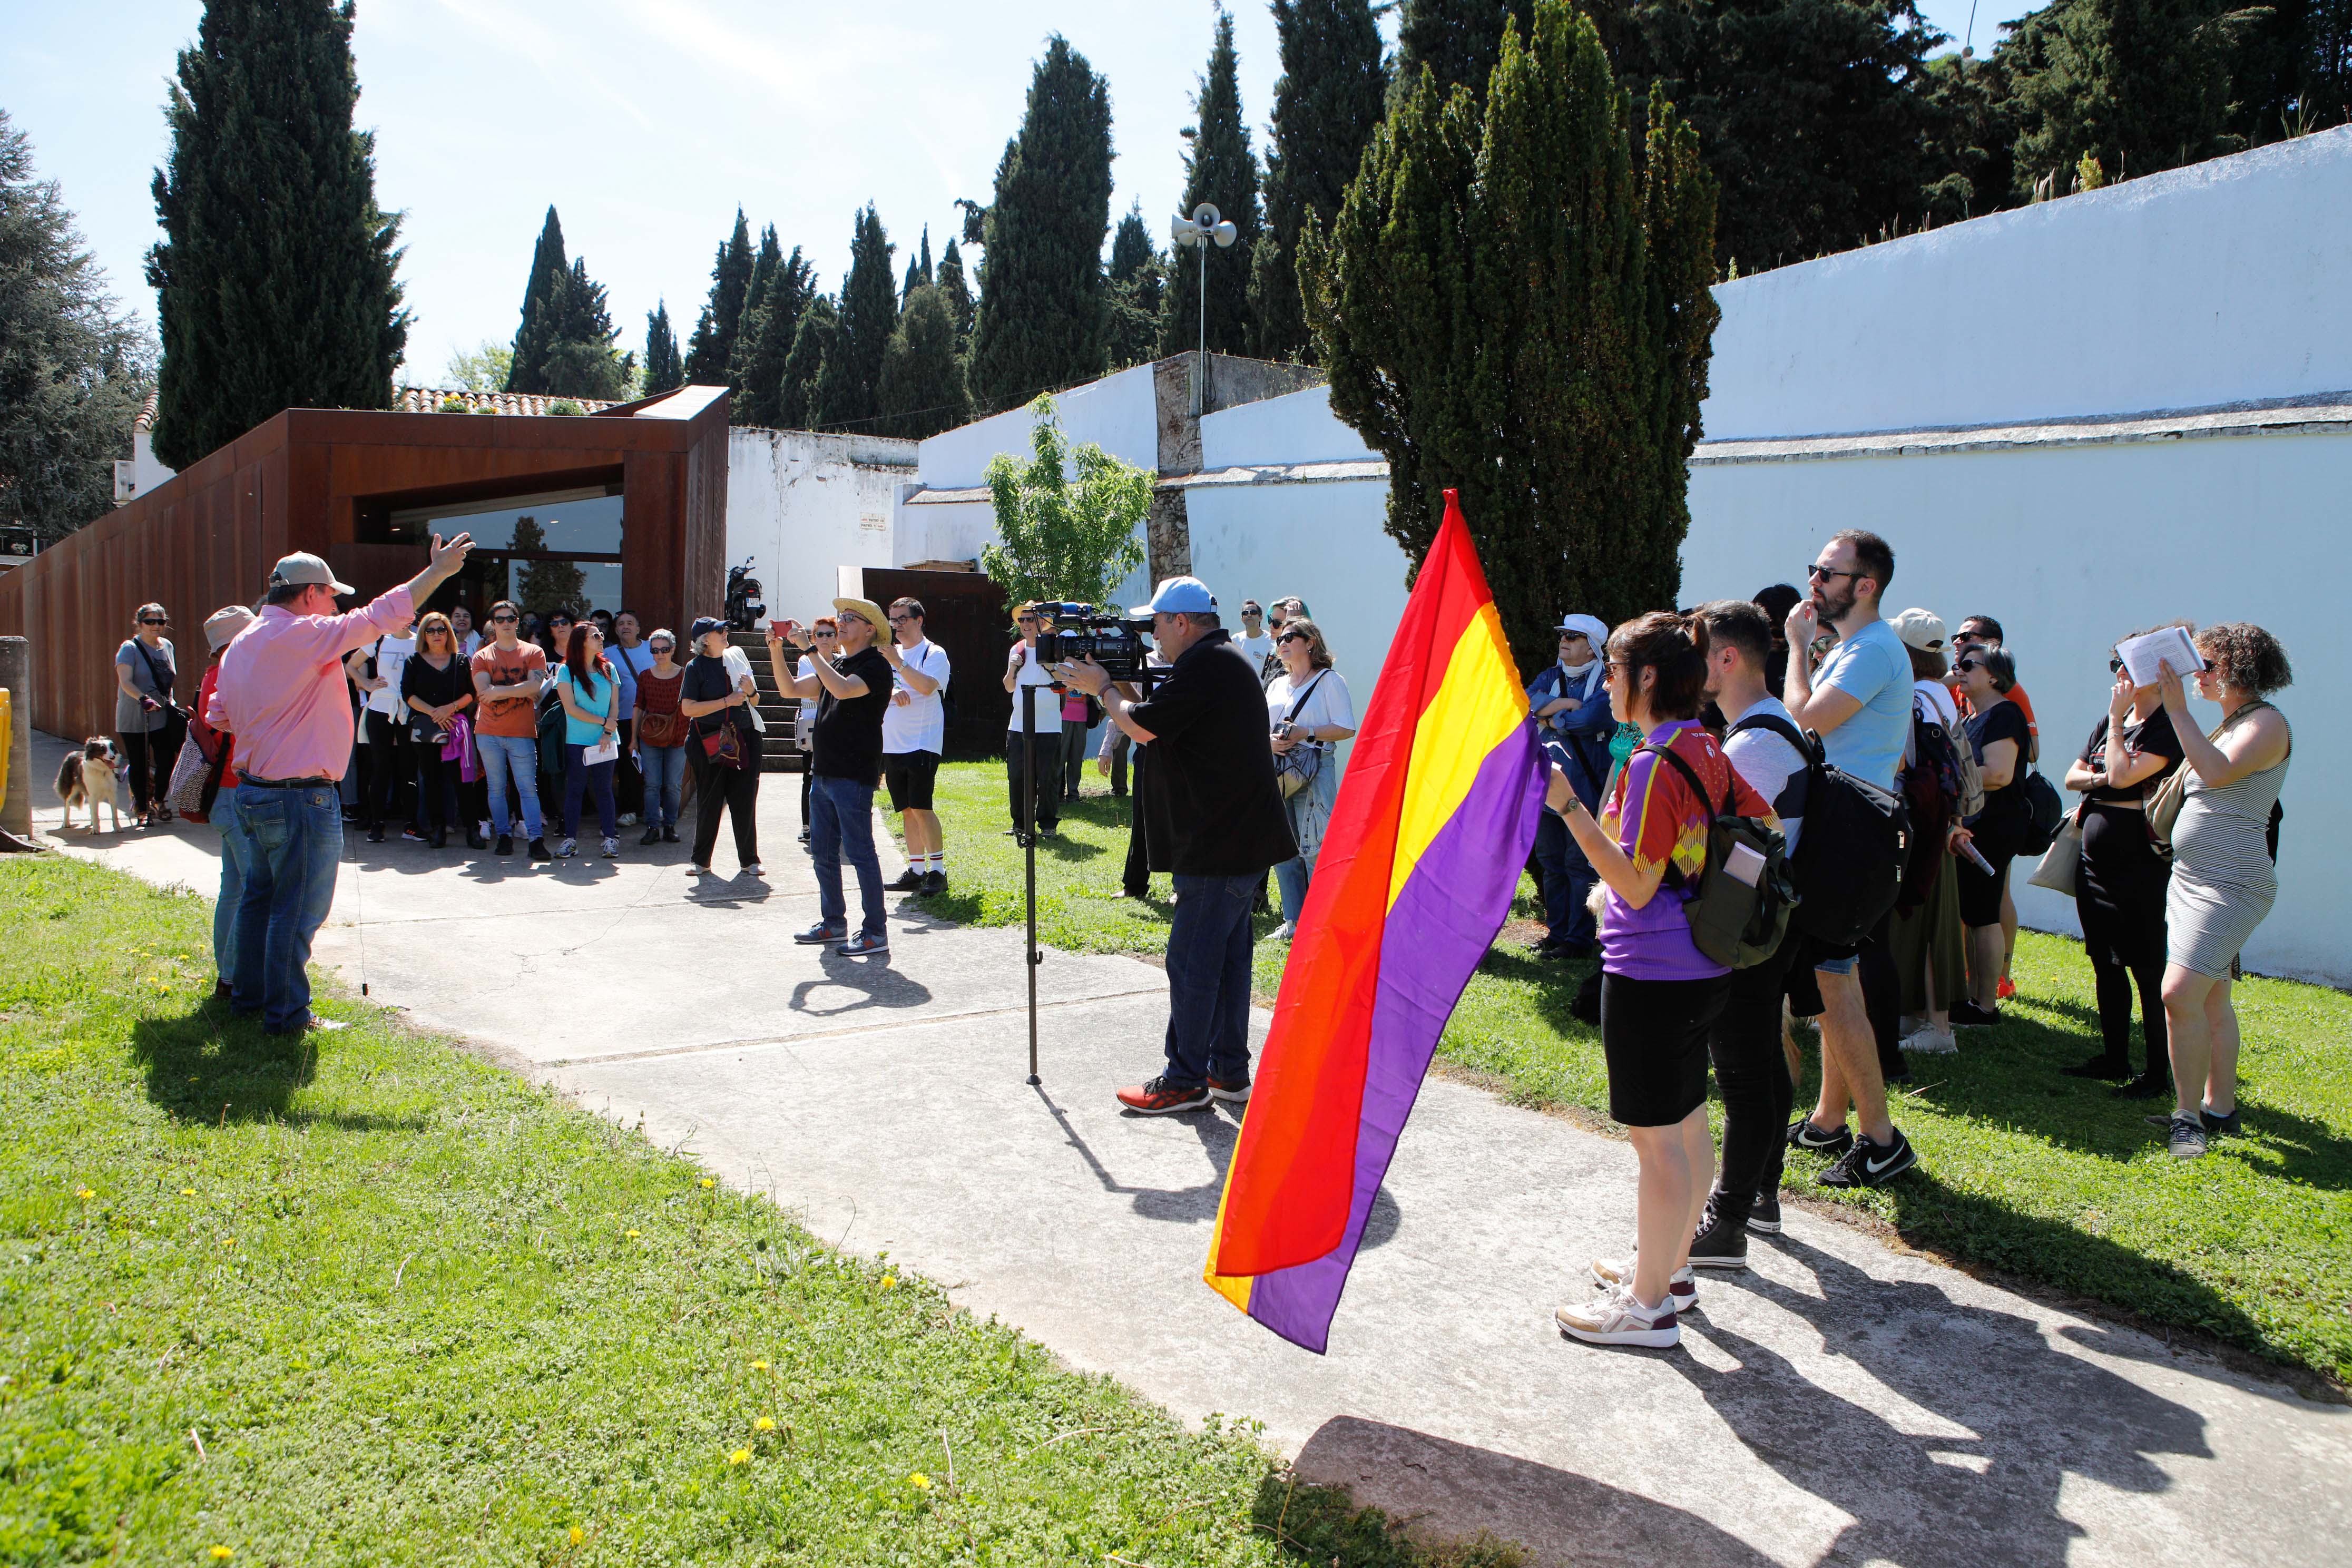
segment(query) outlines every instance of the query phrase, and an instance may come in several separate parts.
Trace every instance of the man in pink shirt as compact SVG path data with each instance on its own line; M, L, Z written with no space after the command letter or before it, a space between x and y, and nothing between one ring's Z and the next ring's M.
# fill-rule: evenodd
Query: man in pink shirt
M352 650L415 619L420 604L461 567L472 546L469 534L445 542L436 535L425 571L358 610L337 615L334 596L354 593L317 556L299 552L279 561L270 574L265 607L228 647L205 715L206 721L236 736L235 804L223 838L224 853L236 855L244 886L236 915L232 1006L237 1014L261 1013L266 1034L341 1026L311 1015L307 966L313 937L330 910L343 835L338 785L352 750L353 730L341 659Z

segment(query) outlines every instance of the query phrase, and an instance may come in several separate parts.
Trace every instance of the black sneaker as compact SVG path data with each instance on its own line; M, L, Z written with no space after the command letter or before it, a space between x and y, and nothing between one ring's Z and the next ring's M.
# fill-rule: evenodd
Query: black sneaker
M1853 1147L1853 1134L1843 1123L1833 1131L1825 1131L1812 1123L1808 1116L1801 1117L1788 1128L1786 1141L1790 1148L1827 1152L1841 1157Z
M1747 1246L1744 1226L1731 1222L1720 1210L1715 1197L1711 1194L1690 1247L1688 1261L1693 1269L1743 1270L1747 1268Z
M2200 1114L2201 1124L2209 1136L2242 1136L2240 1108L2234 1107L2227 1115L2218 1115L2200 1106Z
M1852 1147L1818 1178L1823 1185L1835 1188L1874 1187L1914 1167L1917 1162L1916 1151L1897 1128L1891 1145L1880 1145L1865 1135L1856 1137Z
M1949 1010L1948 1017L1952 1027L1980 1027L1996 1026L2002 1021L2000 1012L1979 1007L1972 1000L1963 1000L1955 1004Z
M2114 1098L2124 1100L2171 1099L2173 1091L2168 1070L2160 1069L2140 1075L2112 1090ZM2169 1117L2161 1116L2150 1119L2161 1125L2168 1121Z
M677 833L674 826L665 826L662 830L662 842L667 845L673 845L680 842Z
M1784 1228L1780 1200L1777 1192L1768 1194L1760 1194L1755 1199L1747 1222L1747 1229L1756 1234L1773 1235L1781 1234Z
M553 858L549 849L543 837L534 837L530 842L528 847L528 857L530 860L537 862L551 861Z
M657 826L647 829L640 840L641 847L651 847L659 844L662 839L662 831Z
M510 834L501 834L497 837L495 847L496 855L502 857L512 855L513 850L513 841Z
M910 866L897 878L885 885L885 890L894 892L912 892L919 889L923 875Z
M2167 1142L2168 1152L2177 1159L2192 1159L2204 1156L2208 1152L2209 1142L2207 1131L2199 1120L2183 1114L2176 1114L2168 1119Z
M385 836L383 828L380 826L369 828L365 836L366 842L373 844L383 844L385 840Z
M929 897L940 895L946 890L947 879L943 870L930 869L924 874L918 890L919 894Z

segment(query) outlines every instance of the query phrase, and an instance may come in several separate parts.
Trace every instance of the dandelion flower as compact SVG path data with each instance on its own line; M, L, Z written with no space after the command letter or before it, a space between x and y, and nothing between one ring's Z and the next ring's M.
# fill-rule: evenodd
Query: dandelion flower
M751 1460L752 1456L749 1448L740 1448L731 1452L728 1457L728 1461L730 1466L739 1466L747 1465Z
M715 1185L715 1180L707 1176L698 1180L698 1186L703 1189L712 1189Z
M577 1546L584 1542L585 1535L582 1527L576 1525L570 1527L567 1535L569 1542L573 1546Z
M234 1557L234 1549L225 1544L215 1544L209 1549L209 1555L215 1562L225 1562Z
M641 1231L632 1227L625 1232L626 1238L635 1239L641 1237Z
M196 1195L196 1190L190 1188L184 1188L179 1190L181 1195L193 1197Z
M755 1430L762 1433L775 1431L776 1424L773 1419L763 1415L758 1418L754 1423Z
M914 1472L908 1477L909 1484L919 1489L927 1491L932 1489L933 1483L931 1478L921 1472Z
M758 1372L765 1372L770 1370L770 1363L764 1360L754 1360L750 1363L751 1370Z
M885 1275L880 1281L881 1288L885 1289L895 1289L898 1282L895 1275Z
M92 1199L97 1195L93 1189L84 1186L77 1189L76 1195L79 1199L87 1201Z

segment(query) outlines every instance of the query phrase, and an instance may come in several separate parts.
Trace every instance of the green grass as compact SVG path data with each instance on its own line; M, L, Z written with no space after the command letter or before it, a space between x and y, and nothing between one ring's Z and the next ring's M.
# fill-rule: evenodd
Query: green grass
M1922 1171L1879 1191L1847 1195L1818 1186L1819 1157L1791 1153L1787 1190L1805 1200L1865 1212L1890 1226L1907 1244L2119 1310L2155 1330L2187 1329L2275 1362L2312 1369L2339 1387L2352 1378L2352 995L2288 982L2252 978L2236 988L2245 1047L2240 1071L2246 1138L2219 1141L2204 1161L2176 1163L2141 1117L2152 1107L2112 1100L2106 1085L2065 1078L2057 1070L2097 1052L2091 975L2078 942L2027 931L2013 965L2019 993L1998 1028L1967 1031L1957 1057L1919 1058L1895 1115L1922 1152ZM1570 1016L1569 1003L1589 965L1553 965L1506 940L1475 973L1440 1047L1440 1060L1520 1104L1605 1121L1606 1074L1596 1032ZM1158 952L1164 944L1167 906L1118 899L1126 839L1125 803L1093 795L1062 816L1063 835L1039 853L1041 941L1073 950ZM1003 764L968 763L941 770L940 804L950 855L951 889L934 904L955 918L1002 925L1021 920L1021 865L1005 824ZM1260 944L1256 988L1271 997L1286 948ZM1523 889L1517 914L1534 914L1531 893ZM1811 1083L1799 1086L1799 1105L1811 1104Z
M1486 1542L1422 1556L1380 1515L1290 1480L1244 1422L1192 1433L1107 1378L1075 1374L1015 1331L961 1314L922 1279L827 1248L760 1200L716 1187L698 1168L366 1005L324 1002L352 1026L314 1048L269 1040L210 1004L209 904L64 858L0 859L0 1079L9 1133L0 1151L0 1562L636 1564L667 1563L1225 1564L1517 1561Z

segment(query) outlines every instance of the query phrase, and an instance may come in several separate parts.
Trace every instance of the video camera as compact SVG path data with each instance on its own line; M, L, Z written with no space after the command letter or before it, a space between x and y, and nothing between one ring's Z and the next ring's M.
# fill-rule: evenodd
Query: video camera
M1152 630L1151 617L1131 617L1119 611L1081 603L1042 603L1034 606L1050 628L1040 632L1036 643L1036 658L1046 666L1089 658L1105 668L1115 681L1147 682L1162 671L1148 669L1144 639Z

